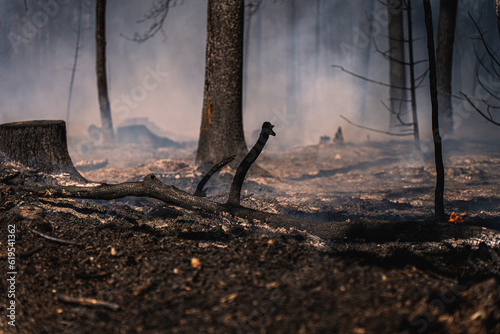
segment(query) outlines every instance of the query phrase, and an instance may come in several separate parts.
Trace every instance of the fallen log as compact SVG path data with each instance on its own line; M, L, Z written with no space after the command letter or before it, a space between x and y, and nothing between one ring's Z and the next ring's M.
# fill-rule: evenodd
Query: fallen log
M239 205L234 205L227 203L217 203L206 198L193 195L170 185L166 185L157 179L154 174L149 174L141 182L129 182L118 184L103 184L96 187L74 186L23 186L22 189L40 197L58 197L109 200L117 199L131 196L136 197L146 197L158 199L168 204L202 213L221 216L233 219L239 219L258 224L264 224L276 229L282 228L289 231L308 233L327 240L359 239L366 241L384 242L389 241L439 241L452 238L466 238L481 234L481 227L438 222L434 221L396 222L368 219L363 219L353 222L319 222L302 219L256 210Z
M483 230L479 227L462 224L455 224L432 221L404 222L395 222L367 219L363 219L353 222L319 222L296 218L278 214L260 211L245 207L239 204L239 199L241 188L246 172L262 149L272 131L272 125L266 121L262 128L261 136L255 147L259 152L253 152L243 164L239 174L234 177L239 179L232 183L232 194L226 203L218 203L203 197L203 185L208 181L209 177L203 180L200 191L194 195L181 190L174 186L164 184L153 174L146 175L142 181L116 184L104 184L97 186L19 186L19 189L30 192L38 197L53 197L110 200L128 197L146 197L158 199L168 204L202 213L220 216L238 220L238 219L257 224L264 224L275 229L282 229L298 233L307 233L328 240L359 239L365 241L383 242L390 241L439 241L452 238L467 238L481 234ZM215 171L225 160L215 166Z

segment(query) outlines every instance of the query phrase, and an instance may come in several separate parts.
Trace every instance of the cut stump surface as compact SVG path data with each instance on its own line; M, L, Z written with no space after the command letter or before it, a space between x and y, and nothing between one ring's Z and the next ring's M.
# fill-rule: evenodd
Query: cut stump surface
M60 120L42 120L40 121L31 121L0 124L0 151L9 158L29 167L35 168L42 172L53 174L67 173L72 180L80 182L87 182L75 168L68 152L66 134L66 125L64 121Z

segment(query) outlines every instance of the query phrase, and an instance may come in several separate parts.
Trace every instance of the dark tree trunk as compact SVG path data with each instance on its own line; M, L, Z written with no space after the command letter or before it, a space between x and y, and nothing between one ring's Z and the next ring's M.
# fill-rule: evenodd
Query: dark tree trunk
M496 1L496 11L497 21L497 25L499 34L500 36L500 0L496 0L495 3Z
M415 67L413 41L412 15L412 5L411 0L407 0L407 14L408 36L408 50L409 56L410 78L410 89L411 101L412 119L414 135L415 142L417 149L420 149L419 129L418 120L416 98L416 90Z
M297 65L298 61L297 38L297 0L291 0L286 2L289 10L290 38L290 44L284 59L288 58L288 63L286 89L287 99L286 106L287 112L293 115L298 115L298 109L299 99L298 97L300 88L299 69ZM297 123L293 124L303 124L300 119L297 119Z
M36 121L9 123L0 125L0 151L5 154L8 158L19 162L24 165L35 168L42 172L53 174L68 173L71 179L80 182L86 182L75 168L68 153L66 137L66 126L64 121L54 121L45 120L41 121Z
M405 50L404 29L402 3L401 0L387 2L388 9L389 23L388 29L389 31L389 47L390 69L390 107L392 111L389 125L391 128L400 124L396 114L402 114L406 99L406 90L402 88L406 87Z
M440 135L439 126L438 98L437 85L436 62L434 42L434 37L431 6L429 0L423 0L425 13L425 20L427 32L428 57L429 59L429 72L430 90L432 109L432 130L434 145L435 156L436 176L435 203L435 218L438 220L443 220L445 216L444 213L444 186L445 178L442 151L442 143Z
M366 77L370 77L370 61L372 53L372 47L373 43L372 42L373 36L370 36L370 38L364 52L362 63L362 75ZM366 115L368 99L369 99L369 94L362 94L359 106L359 112L361 120L364 124ZM360 83L362 89L365 93L368 89L368 81L364 81ZM374 7L376 0L372 0L369 9L368 13L374 13ZM369 24L372 26L374 19L371 15L366 18L369 20Z
M80 40L82 28L82 12L83 2L81 2L79 6L78 23L77 33L76 40L76 44L73 64L69 90L68 101L66 113L66 123L69 124L71 102L73 89L76 70L77 66L80 47Z
M106 0L96 0L96 69L97 79L98 97L101 119L101 129L103 133L104 143L110 145L114 145L114 136L110 104L107 81L106 58L106 31L105 27L106 15Z
M436 55L436 65L439 70L437 73L437 80L438 100L440 108L441 120L442 124L441 127L445 135L453 133L453 120L451 94L451 89L454 39L455 31L458 0L441 0L437 32Z
M241 157L248 152L244 137L242 115L243 47L244 23L244 0L209 0L208 5L205 80L204 95L201 126L196 161L199 165L207 165L217 163L226 157L236 154Z

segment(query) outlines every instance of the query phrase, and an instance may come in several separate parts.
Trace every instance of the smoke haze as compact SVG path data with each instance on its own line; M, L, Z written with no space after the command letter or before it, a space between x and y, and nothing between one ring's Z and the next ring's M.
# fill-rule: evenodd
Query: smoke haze
M256 131L265 119L275 124L278 137L269 143L271 149L317 143L321 135L332 136L341 125L347 141L384 140L386 136L360 130L349 125L338 116L342 115L355 122L388 131L389 114L380 101L388 101L388 89L355 78L330 65L339 65L359 74L379 81L388 82L388 62L375 51L371 33L379 49L386 50L387 20L385 8L377 1L296 1L295 11L291 9L290 1L266 1L252 17L246 15L244 125L248 145L252 144ZM145 32L151 22L137 23L150 9L151 1L108 1L107 18L107 57L112 115L115 128L133 118L147 118L175 140L196 141L200 127L203 92L206 28L206 1L187 0L170 9L163 32L142 43L131 42L121 35L133 37L136 32ZM79 2L66 0L28 1L29 6L26 12L23 2L2 0L0 10L0 74L0 123L34 119L66 119L66 108L75 49ZM90 124L100 125L95 72L94 1L83 1L82 34L68 129L70 136L85 136ZM454 91L463 90L475 94L474 79L474 42L465 37L474 32L472 24L465 14L469 10L486 22L489 33L494 38L495 17L493 11L485 11L479 1L464 1L460 2L456 41ZM456 119L456 133L464 138L499 140L498 128L488 123L459 100L454 102ZM421 137L430 140L430 105L426 78L417 98ZM423 15L419 2L414 2L414 37L424 37ZM416 42L416 59L426 58L425 40L421 39ZM423 73L426 63L417 67L417 74ZM435 27L437 23L438 7L434 5Z

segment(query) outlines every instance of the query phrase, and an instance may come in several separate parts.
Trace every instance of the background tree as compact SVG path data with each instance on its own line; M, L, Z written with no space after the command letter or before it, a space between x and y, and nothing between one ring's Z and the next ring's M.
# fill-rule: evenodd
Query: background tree
M499 35L500 35L500 0L496 0L495 3L496 1L496 9L497 23Z
M243 54L244 18L244 0L209 0L207 18L207 36L204 93L200 133L196 158L197 163L203 165L216 163L225 157L235 154L242 156L248 152L245 142L243 129L242 110Z
M500 127L500 121L498 116L500 109L500 90L499 86L500 78L500 59L498 55L498 50L493 49L488 42L485 34L471 14L468 14L474 25L484 50L482 55L476 48L475 53L477 62L475 70L475 78L474 82L485 94L478 94L470 95L460 92L462 98L467 101L476 112L489 122Z
M437 82L437 74L436 59L434 41L434 31L433 26L431 5L429 0L423 0L425 15L425 20L427 32L427 40L429 64L429 75L430 91L432 110L432 133L433 137L435 158L436 176L435 201L435 218L442 221L445 217L444 210L444 186L445 178L442 151L442 142L440 134L439 121Z
M452 94L451 85L452 81L453 57L454 48L456 19L458 0L440 0L439 18L437 30L436 57L436 65L439 70L437 73L437 81L438 101L440 109L441 119L441 128L445 134L449 134L453 133Z
M106 64L106 31L105 27L106 23L106 0L96 0L96 67L97 81L98 97L101 119L101 128L103 135L104 142L107 144L114 144L114 136L108 88Z
M389 38L389 45L388 56L390 64L390 73L389 77L390 81L390 108L392 112L390 114L390 128L394 128L400 124L400 122L397 118L398 113L401 114L407 99L406 88L405 48L404 26L403 13L403 7L402 0L391 0L386 3L389 20L388 28Z
M370 79L366 75L362 75L346 70L342 66L332 65L341 69L345 72L363 80L365 84L372 83L389 88L389 106L384 101L380 101L390 113L390 121L389 126L392 131L386 131L357 124L342 116L341 117L349 123L363 129L392 136L406 136L413 135L417 149L420 149L420 139L418 121L416 95L416 89L421 87L426 77L427 69L417 76L415 74L417 66L427 62L427 59L415 60L413 31L412 6L411 1L390 0L382 3L386 7L387 15L392 21L388 26L389 34L388 38L389 49L384 51L379 48L376 36L372 35L370 41L374 43L368 44L367 49L373 44L376 52L383 56L385 60L389 61L389 73L390 83ZM369 49L365 54L365 67L364 72L369 73L370 64ZM366 97L361 100L360 106L364 109L366 104ZM408 103L411 107L411 122L408 118ZM408 67L409 73L409 88L407 85L406 72ZM372 25L374 20L368 15L368 20ZM403 15L406 10L407 18L405 23ZM410 99L407 98L407 91L410 91ZM405 37L405 24L407 28L407 37ZM408 48L408 56L406 56L406 43Z

